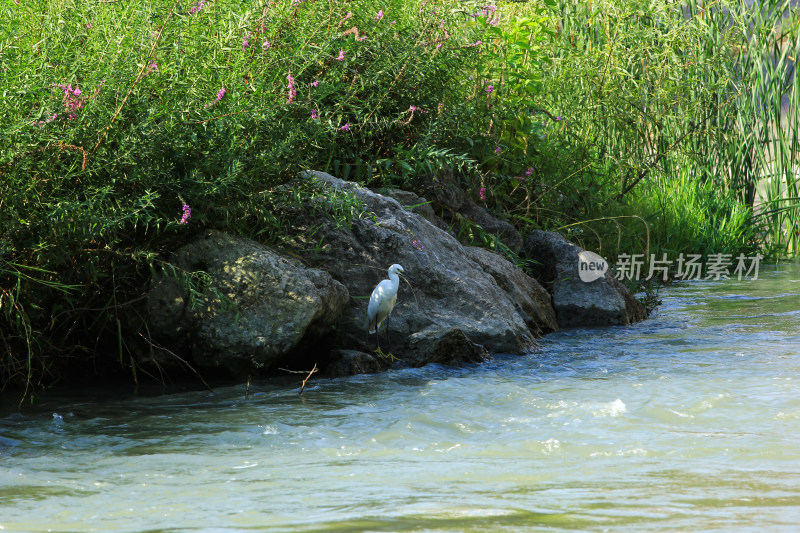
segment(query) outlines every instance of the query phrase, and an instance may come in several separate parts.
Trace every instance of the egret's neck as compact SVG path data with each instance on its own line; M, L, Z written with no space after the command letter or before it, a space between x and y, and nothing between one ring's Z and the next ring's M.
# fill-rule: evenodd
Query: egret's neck
M397 273L395 272L389 272L388 275L389 279L392 284L393 287L396 288L399 286L399 277Z

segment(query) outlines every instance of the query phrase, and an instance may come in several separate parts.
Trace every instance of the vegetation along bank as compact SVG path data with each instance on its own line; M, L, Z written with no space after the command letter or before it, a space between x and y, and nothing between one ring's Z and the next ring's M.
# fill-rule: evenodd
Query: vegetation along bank
M800 50L800 31L789 1L770 1L753 10L742 1L672 3L628 1L571 2L363 1L314 0L85 3L61 0L44 5L18 0L0 6L0 282L0 384L30 393L54 383L101 375L163 379L163 361L189 357L154 340L152 288L164 278L180 280L189 308L214 299L235 315L237 304L210 277L202 262L184 270L171 259L184 246L219 234L248 239L324 273L338 269L321 261L332 244L322 237L382 219L355 188L328 189L301 172L314 169L383 193L426 219L458 244L485 247L521 273L537 275L552 292L525 245L533 230L554 230L613 261L622 254L747 254L776 258L797 253L800 210L798 187L798 83L794 64ZM339 322L321 325L312 340L289 348L306 365L325 340L348 327ZM534 307L516 314L523 325L507 326L519 349L536 334ZM343 260L369 268L372 287L396 260L376 254ZM402 233L408 239L388 244L431 258L438 250L415 234ZM483 343L443 326L431 334L443 347ZM396 338L405 345L426 328L408 317ZM214 377L213 366L184 359L176 368L207 367L203 376ZM366 306L363 293L348 293L349 299ZM525 307L517 292L508 305Z

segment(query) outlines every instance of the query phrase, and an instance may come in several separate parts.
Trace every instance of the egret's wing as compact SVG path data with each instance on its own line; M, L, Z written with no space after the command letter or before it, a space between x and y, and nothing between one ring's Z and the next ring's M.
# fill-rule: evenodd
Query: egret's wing
M367 330L370 334L375 332L380 321L377 318L382 292L381 287L384 282L380 282L374 289L369 300L367 311Z
M396 292L388 298L381 300L376 317L376 328L392 311L397 299Z
M369 301L367 311L367 327L368 333L374 333L380 324L390 312L396 298L392 299L389 295L392 285L389 280L383 280L374 289ZM387 304L389 306L387 311Z

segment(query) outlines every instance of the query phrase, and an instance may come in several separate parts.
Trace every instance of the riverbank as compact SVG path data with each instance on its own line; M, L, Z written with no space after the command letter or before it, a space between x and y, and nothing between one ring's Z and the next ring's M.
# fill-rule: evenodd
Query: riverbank
M89 371L137 380L166 378L139 365L138 339L151 338L135 311L148 297L151 276L171 273L169 256L210 230L247 238L280 250L292 250L284 222L300 212L346 226L368 214L346 196L321 212L314 188L286 186L304 169L319 169L375 189L401 189L422 197L451 175L461 196L502 224L492 229L459 208L439 214L460 243L492 249L529 274L532 270L507 235L527 235L533 230L558 230L574 242L613 261L621 254L782 254L790 252L797 226L796 201L782 197L754 218L752 185L770 171L756 164L764 139L730 136L755 131L744 124L769 117L740 89L759 80L741 77L736 54L743 43L795 42L789 38L746 39L748 24L732 25L717 12L686 19L665 1L651 6L541 2L455 6L447 2L287 2L225 5L205 1L176 4L155 0L84 6L52 1L44 12L24 2L0 6L0 18L26 31L0 36L0 85L9 88L2 98L0 133L8 142L0 146L0 384L30 392ZM796 160L788 157L779 176L787 191L796 185ZM189 273L190 287L202 296L206 275L201 268ZM309 231L304 246L313 250L326 244ZM796 146L796 133L787 132L786 154ZM769 86L779 101L791 88ZM770 37L770 24L756 26ZM720 161L732 164L716 174Z

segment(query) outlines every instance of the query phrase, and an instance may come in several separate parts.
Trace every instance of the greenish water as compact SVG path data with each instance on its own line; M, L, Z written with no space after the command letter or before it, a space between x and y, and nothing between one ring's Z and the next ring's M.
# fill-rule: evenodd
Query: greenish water
M338 380L313 380L302 397L286 384L256 384L247 400L242 387L144 397L121 392L88 397L76 391L43 397L38 408L0 415L0 529L7 531L544 531L796 531L800 522L800 269L796 265L762 270L760 280L678 283L664 292L664 304L652 319L632 327L568 330L544 338L540 352L524 357L502 357L484 365L457 369L434 366Z

